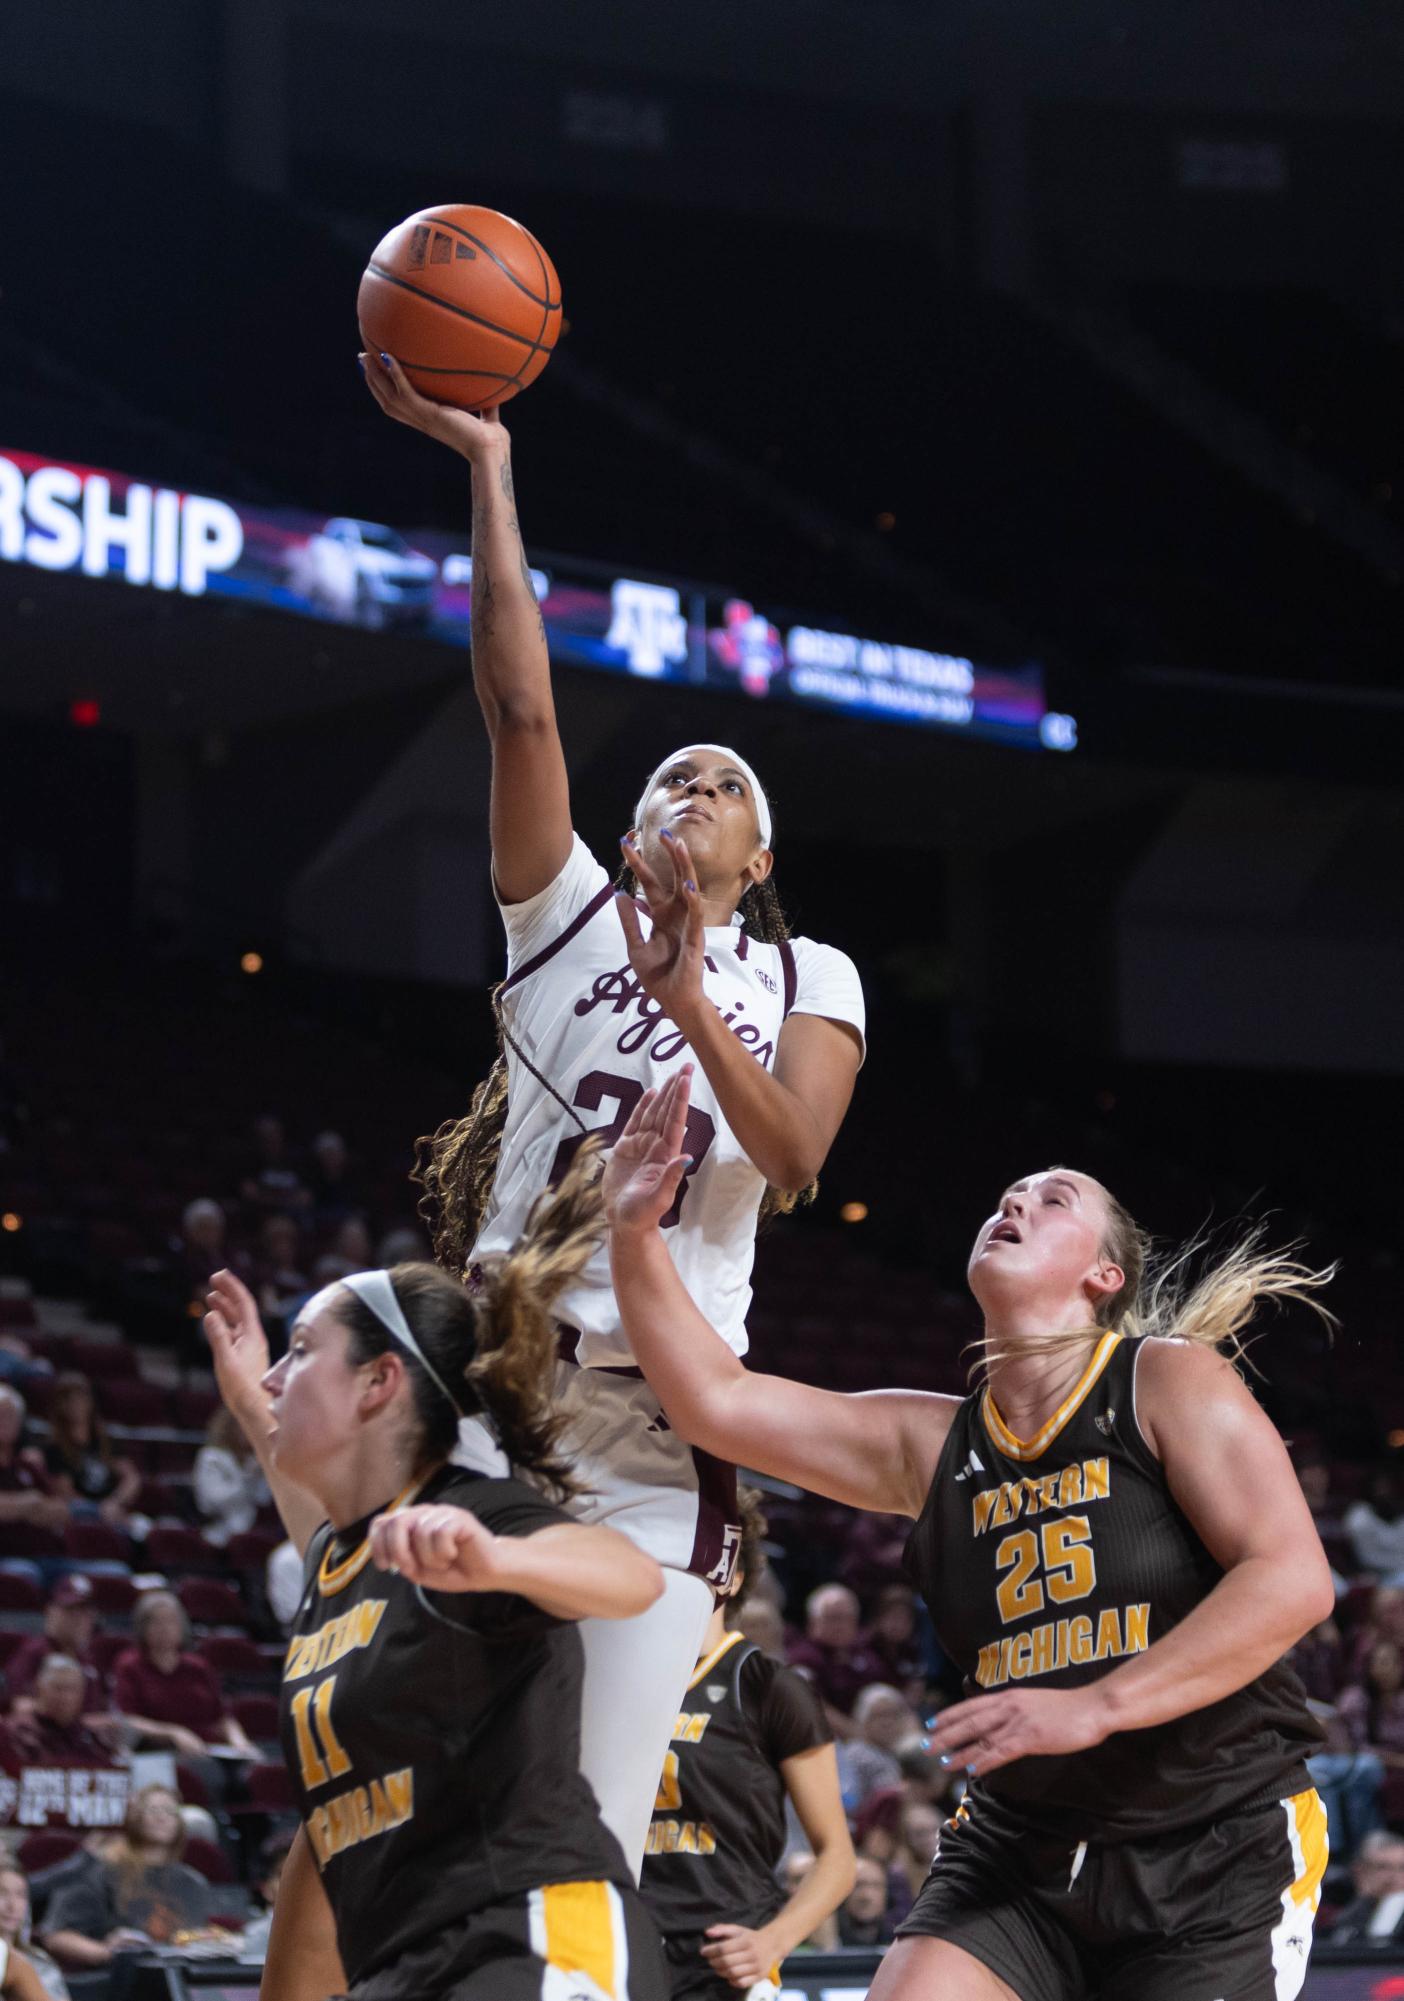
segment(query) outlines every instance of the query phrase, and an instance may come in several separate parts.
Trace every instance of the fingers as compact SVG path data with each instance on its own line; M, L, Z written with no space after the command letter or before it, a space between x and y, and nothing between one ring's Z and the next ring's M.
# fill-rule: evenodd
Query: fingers
M627 834L621 841L622 851L651 909L657 904L664 904L668 897L659 878L644 858L641 849Z
M663 1137L671 1155L681 1154L684 1146L690 1101L690 1087L692 1067L689 1063L673 1075L669 1088L671 1094L667 1109L667 1122L663 1129Z
M626 947L631 963L637 951L643 950L644 941L637 909L632 899L620 891L615 898L615 906L625 935Z
M650 1089L644 1092L633 1109L620 1137L625 1140L637 1133L641 1128L659 1094L656 1090Z
M430 1506L405 1509L374 1519L369 1535L373 1560L383 1569L399 1572L413 1583L442 1582L445 1573L453 1569L463 1550L481 1539L483 1533L476 1519L460 1508Z

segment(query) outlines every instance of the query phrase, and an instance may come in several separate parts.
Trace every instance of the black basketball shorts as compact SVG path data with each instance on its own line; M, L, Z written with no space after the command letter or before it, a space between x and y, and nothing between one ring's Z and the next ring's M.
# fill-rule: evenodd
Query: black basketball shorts
M1313 1789L1232 1815L1206 1826L1130 1842L1077 1844L1038 1833L983 1793L969 1799L943 1828L933 1867L897 1937L934 1936L960 1947L1006 1982L1023 2001L1294 2001L1305 1981L1312 1929L1328 1855L1325 1809Z
M352 1987L349 2001L669 2001L669 1982L656 1929L636 1891L598 1880L546 1885L473 1912Z

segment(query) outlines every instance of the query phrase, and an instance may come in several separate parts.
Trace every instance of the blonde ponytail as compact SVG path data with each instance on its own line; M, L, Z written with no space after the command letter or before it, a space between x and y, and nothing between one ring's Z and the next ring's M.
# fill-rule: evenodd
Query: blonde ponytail
M1244 1335L1262 1308L1294 1304L1308 1308L1332 1334L1339 1322L1318 1296L1336 1274L1336 1264L1315 1270L1294 1255L1302 1246L1295 1243L1278 1248L1265 1246L1267 1224L1259 1222L1195 1278L1192 1270L1208 1246L1203 1235L1163 1259L1151 1260L1136 1295L1116 1323L1126 1335L1177 1338L1219 1351L1236 1369L1246 1362L1251 1341Z
M605 1224L600 1188L600 1143L592 1138L581 1146L562 1181L536 1200L517 1244L508 1253L484 1259L472 1296L477 1318L477 1352L466 1373L470 1387L492 1419L504 1452L515 1469L524 1469L562 1500L578 1491L578 1484L558 1449L565 1418L553 1405L558 1332L551 1310L554 1300L583 1270L604 1238Z

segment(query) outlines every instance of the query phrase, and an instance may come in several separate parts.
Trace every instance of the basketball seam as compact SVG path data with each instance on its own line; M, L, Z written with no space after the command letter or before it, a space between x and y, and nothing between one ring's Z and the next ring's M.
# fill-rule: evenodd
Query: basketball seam
M373 260L368 266L369 273L455 315L526 347L529 355L523 357L523 363L533 353L541 350L541 343L532 337L516 333L437 296L387 270Z
M435 225L458 235L481 250L508 279L534 303L544 305L548 313L559 308L561 300L551 301L549 284L543 261L542 268L544 298L537 298L487 243L462 226L437 215L430 214ZM522 233L537 251L538 261L542 261L539 249L530 233L523 228Z
M542 270L543 286L543 316L541 326L538 331L537 342L539 346L553 307L550 303L550 286L546 271L544 254L536 240L528 230L523 232L531 244Z

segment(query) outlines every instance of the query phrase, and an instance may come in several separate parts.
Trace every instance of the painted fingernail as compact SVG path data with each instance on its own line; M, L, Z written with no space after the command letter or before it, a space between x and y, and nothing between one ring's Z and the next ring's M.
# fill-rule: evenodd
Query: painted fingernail
M944 1752L938 1755L937 1760L938 1765L944 1770L952 1769L953 1761L950 1755Z
M663 829L659 831L661 839L672 842L673 837L669 830Z
M688 892L695 893L696 889L696 882L689 880L685 882L684 887Z
M391 372L391 357L386 353L382 351L379 358L387 373Z
M682 1156L682 1164L685 1171L689 1170L696 1164L692 1156Z

